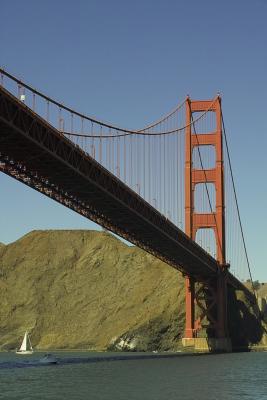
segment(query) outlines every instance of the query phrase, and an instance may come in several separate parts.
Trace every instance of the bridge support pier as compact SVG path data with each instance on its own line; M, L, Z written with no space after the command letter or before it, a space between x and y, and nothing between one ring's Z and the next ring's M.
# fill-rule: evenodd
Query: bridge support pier
M205 282L200 282L196 283L194 289L189 285L190 279L186 277L186 324L185 335L182 341L183 347L193 347L196 351L213 352L232 352L231 340L228 335L227 291L227 265L224 269L222 265L222 270L217 278L209 280ZM197 318L192 319L196 314Z
M227 298L227 266L225 262L225 231L223 153L221 113L221 100L218 96L215 100L203 101L191 101L188 97L186 104L186 126L185 149L185 232L192 240L196 240L196 234L199 229L212 229L216 240L216 256L218 263L218 272L217 277L207 277L205 281L198 282L197 278L186 277L185 288L186 310L186 317L185 336L182 343L186 346L194 346L196 350L231 351L231 342L228 337ZM207 183L214 185L216 194L216 206L207 213L195 212L195 201L194 196L196 185L201 184L207 185ZM204 169L201 160L201 169L194 169L193 164L193 150L197 148L201 158L200 146L213 146L215 156L215 164L213 168ZM193 122L193 113L210 112L215 113L216 126L214 132L197 133ZM195 304L199 315L195 319ZM209 198L209 204L211 209L211 203Z
M232 346L231 339L229 338L192 338L194 339L183 338L182 341L184 347L188 347L192 348L193 347L195 351L200 352L221 352L225 353L232 352Z

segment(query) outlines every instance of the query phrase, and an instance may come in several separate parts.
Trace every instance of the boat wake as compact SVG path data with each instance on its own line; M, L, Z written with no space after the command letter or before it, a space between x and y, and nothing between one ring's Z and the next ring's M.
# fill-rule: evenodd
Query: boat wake
M152 354L123 355L102 356L94 357L68 357L60 358L56 357L51 354L48 354L41 358L36 360L32 359L20 361L14 361L4 362L0 363L0 369L25 368L34 367L55 366L62 366L70 364L85 364L101 362L131 361L137 360L171 358L193 355L188 353L171 353L167 354L157 353Z

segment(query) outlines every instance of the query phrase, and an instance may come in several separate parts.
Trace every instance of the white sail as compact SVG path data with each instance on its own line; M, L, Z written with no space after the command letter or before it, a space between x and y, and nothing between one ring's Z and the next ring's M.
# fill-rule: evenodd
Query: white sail
M28 332L26 331L24 336L23 341L19 350L21 351L25 351L29 349L27 348L28 336Z
M34 351L33 350L30 340L29 335L27 330L24 335L24 336L20 349L15 353L20 354L30 354Z

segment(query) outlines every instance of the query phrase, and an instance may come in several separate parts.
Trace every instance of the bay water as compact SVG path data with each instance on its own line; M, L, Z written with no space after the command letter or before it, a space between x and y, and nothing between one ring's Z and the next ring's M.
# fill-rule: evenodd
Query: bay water
M211 355L202 355L183 353L88 353L54 352L53 356L57 356L58 364L54 365L44 365L38 361L45 355L37 352L30 356L25 356L2 352L0 356L0 399L11 400L33 399L72 400L80 399L107 400L228 400L267 400L267 352L236 353Z

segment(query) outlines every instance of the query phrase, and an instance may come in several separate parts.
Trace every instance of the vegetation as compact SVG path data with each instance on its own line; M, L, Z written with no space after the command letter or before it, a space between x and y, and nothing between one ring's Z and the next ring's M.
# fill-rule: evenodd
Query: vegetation
M140 350L177 350L184 330L184 279L179 272L134 246L128 246L107 232L85 231L35 231L6 246L0 244L0 349L13 349L17 347L26 330L30 330L32 342L35 348L49 349ZM244 300L232 293L229 305L232 320L230 324L231 334L236 345L259 342L261 333L260 327L255 325L255 318Z
M178 272L141 250L133 246L129 247L107 232L83 231L34 231L12 244L0 247L0 348L15 348L26 330L30 329L33 345L38 348L74 348L97 349L117 348L131 346L140 350L168 349L177 346L177 337L182 334L184 323L184 307L183 302L184 280Z

